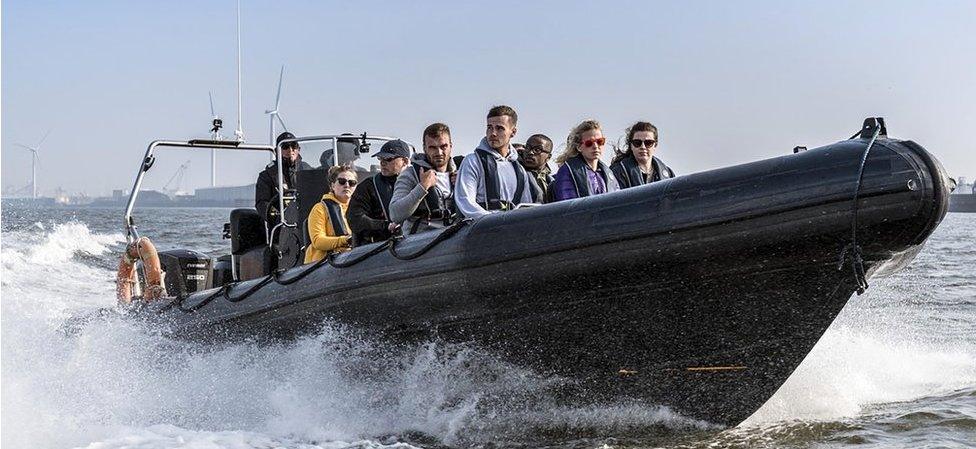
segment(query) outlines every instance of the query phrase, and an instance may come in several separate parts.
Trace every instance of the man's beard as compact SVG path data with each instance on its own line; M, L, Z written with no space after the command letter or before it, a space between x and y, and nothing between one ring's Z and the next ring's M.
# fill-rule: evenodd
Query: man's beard
M286 170L290 170L294 169L297 165L299 159L296 158L294 161L290 159L283 159L283 169Z

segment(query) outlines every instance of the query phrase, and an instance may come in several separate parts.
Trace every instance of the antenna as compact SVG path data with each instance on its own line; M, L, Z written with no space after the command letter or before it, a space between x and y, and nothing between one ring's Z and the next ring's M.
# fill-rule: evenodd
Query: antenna
M238 113L237 128L235 132L235 135L238 141L243 142L244 140L244 135L242 127L242 118L243 114L242 99L242 62L241 39L241 11L240 0L237 0L237 42L238 52L237 56L238 70L238 81L237 85L238 89Z
M222 127L222 120L219 116L215 111L213 100L212 92L208 92L210 103L210 109L211 113L212 121L211 123L212 127L210 131L212 140L222 140L222 136L220 134L220 130Z
M210 108L212 119L212 125L211 134L212 140L218 141L223 139L220 134L220 130L222 127L222 121L215 111L213 100L212 92L208 92L210 103ZM211 148L211 187L216 187L216 148Z
M287 127L281 118L279 112L279 108L282 86L284 65L282 65L280 72L276 98L275 103L273 108L264 112L269 115L270 123L269 128L270 132L269 139L269 144L274 145L276 135L275 124L276 118L281 125L283 131L287 131Z

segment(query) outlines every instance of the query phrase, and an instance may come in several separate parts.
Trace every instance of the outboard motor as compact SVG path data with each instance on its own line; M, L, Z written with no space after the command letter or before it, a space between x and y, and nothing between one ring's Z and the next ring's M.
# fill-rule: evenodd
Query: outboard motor
M171 296L184 296L191 293L208 289L212 287L212 260L206 255L195 251L183 249L173 249L175 250L162 251L158 253L161 266L165 274L164 280L167 293Z

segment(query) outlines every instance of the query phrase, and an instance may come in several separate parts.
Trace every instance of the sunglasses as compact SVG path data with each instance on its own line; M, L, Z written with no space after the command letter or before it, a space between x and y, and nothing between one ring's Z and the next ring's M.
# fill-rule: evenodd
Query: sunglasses
M521 151L523 152L530 155L535 154L549 154L552 152L550 151L545 151L543 146L532 146L530 147L526 147Z
M602 137L598 138L594 138L588 139L583 140L581 146L583 147L587 147L595 145L601 146L605 145L606 141L606 137Z
M632 139L630 142L631 147L635 148L639 148L643 147L650 148L656 145L657 141L654 139L648 139L644 140L640 139Z
M342 178L341 177L336 179L336 182L341 185L348 185L349 187L353 187L357 185L358 181L350 179Z
M283 144L282 146L282 150L299 150L300 146L296 142L292 142L292 143Z

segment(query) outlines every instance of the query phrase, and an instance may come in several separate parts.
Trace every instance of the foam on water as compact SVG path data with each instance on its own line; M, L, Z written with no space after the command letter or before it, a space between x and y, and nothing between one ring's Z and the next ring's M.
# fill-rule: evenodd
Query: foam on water
M896 339L878 334L871 329L849 327L845 325L830 329L791 377L767 403L744 424L748 426L786 420L820 420L850 417L860 414L865 407L873 404L906 401L929 395L946 393L976 384L976 354L971 346L962 345L950 347Z
M252 343L202 347L170 340L135 321L114 317L94 321L70 337L58 331L65 318L76 312L114 305L114 272L104 263L92 263L92 257L113 260L122 247L121 234L93 235L84 224L70 223L36 234L18 231L6 234L3 251L3 443L16 447L248 447L274 443L283 447L340 447L382 443L372 440L387 435L422 434L449 445L506 435L516 438L528 428L613 428L617 426L655 425L685 427L700 425L660 407L621 406L581 409L515 407L517 414L505 407L485 409L484 404L518 403L555 382L505 365L464 345L435 344L398 348L381 346L343 326L325 325L318 334L291 343L272 345Z
M66 316L114 305L114 259L122 247L123 235L93 233L81 222L5 232L2 253L3 444L12 447L166 448L193 447L381 448L398 445L395 436L418 434L436 443L452 445L523 438L527 432L572 429L601 429L609 433L651 426L683 429L704 427L662 408L627 405L579 409L521 405L522 401L556 382L510 367L466 346L429 343L418 347L387 348L352 330L326 323L318 334L288 344L268 345L248 343L206 348L169 340L137 322L115 318L92 322L73 337L58 331ZM749 421L750 426L795 419L824 419L855 415L871 404L906 400L976 384L976 352L971 341L953 346L892 332L888 322L876 312L859 314L856 307L835 324L777 395ZM897 308L880 314L911 313ZM508 404L494 409L484 404Z

